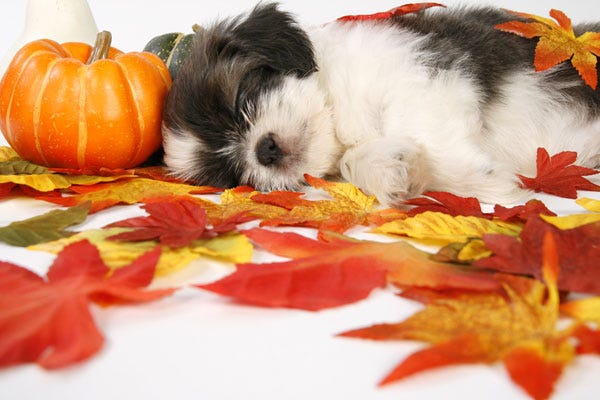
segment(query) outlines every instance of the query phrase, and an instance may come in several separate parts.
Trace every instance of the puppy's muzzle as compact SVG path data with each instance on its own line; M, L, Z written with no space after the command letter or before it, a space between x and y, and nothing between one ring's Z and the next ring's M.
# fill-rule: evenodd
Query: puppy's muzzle
M272 133L262 138L257 144L256 149L256 155L258 160L261 165L265 166L269 166L278 164L284 157L284 153L278 145L274 138Z

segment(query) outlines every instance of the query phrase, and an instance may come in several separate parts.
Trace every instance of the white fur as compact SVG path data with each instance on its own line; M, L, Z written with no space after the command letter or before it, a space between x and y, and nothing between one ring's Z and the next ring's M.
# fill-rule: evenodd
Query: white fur
M203 145L191 135L185 132L181 132L170 129L163 123L162 127L163 145L165 154L164 159L165 164L169 166L170 171L179 178L185 180L193 180L197 175L201 175L203 172L190 168L190 165L195 165L194 161L198 153Z
M470 77L465 75L459 66L431 77L419 61L420 54L416 49L421 37L384 24L334 24L319 27L309 32L316 51L320 82L329 99L335 121L336 137L346 148L340 167L342 176L377 196L383 203L390 204L419 193L425 189L444 190L465 196L476 196L486 202L511 203L526 195L517 184L517 173L535 175L536 148L544 147L552 154L565 150L578 151L580 163L594 167L600 152L600 121L586 123L583 113L549 97L547 88L540 88L538 83L541 76L532 71L516 74L506 84L498 102L486 109L482 109L478 92Z

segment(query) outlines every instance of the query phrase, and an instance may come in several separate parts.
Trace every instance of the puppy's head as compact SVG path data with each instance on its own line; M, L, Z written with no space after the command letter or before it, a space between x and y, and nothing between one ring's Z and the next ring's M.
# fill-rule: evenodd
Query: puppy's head
M275 4L258 6L246 16L218 23L206 30L197 32L192 52L180 69L167 99L163 124L165 162L174 174L201 184L223 187L247 184L261 190L294 189L302 183L304 173L320 176L336 172L339 155L339 146L335 138L331 113L326 101L326 96L319 86L316 63L311 43L305 32L300 29L289 14L279 11Z

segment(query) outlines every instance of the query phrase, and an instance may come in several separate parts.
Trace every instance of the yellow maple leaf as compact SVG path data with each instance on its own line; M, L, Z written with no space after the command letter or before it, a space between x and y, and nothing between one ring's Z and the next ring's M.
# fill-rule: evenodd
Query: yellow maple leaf
M197 240L190 246L173 249L164 246L156 269L156 276L163 276L183 269L191 262L201 257L205 256L232 263L242 263L250 261L253 249L249 241L243 234L229 234L210 239ZM143 254L155 248L158 244L153 241L131 242L123 242L110 240L106 238L128 230L121 228L111 228L99 230L89 230L79 233L68 238L29 247L30 250L43 251L57 255L66 245L86 239L97 247L103 260L110 269L114 270L126 266Z
M598 79L596 67L597 61L597 56L600 56L600 33L594 32L587 32L577 37L573 29L571 21L561 10L551 9L550 15L554 20L527 13L508 11L512 14L527 19L535 20L533 22L511 21L497 25L496 28L503 31L513 33L528 38L540 37L536 48L534 64L536 71L544 71L565 61L569 60L587 85L594 89L597 87Z
M576 203L581 206L587 210L591 212L600 213L600 200L593 199L587 198L581 198L577 200L576 199Z
M458 242L465 242L472 238L478 238L490 233L503 234L517 236L523 228L520 224L511 223L470 216L458 216L454 217L444 213L428 211L403 220L397 220L384 224L372 231L385 234L407 236L414 239L433 241L443 244Z
M117 176L97 176L75 175L72 176L50 173L44 174L31 174L9 175L0 175L0 183L13 183L30 187L40 192L50 192L59 189L65 189L75 185L94 185L100 183L111 182L129 177L125 175Z
M580 321L589 322L594 322L600 327L600 297L591 297L589 298L575 300L561 304L560 311L565 314Z
M46 168L22 159L10 147L0 147L0 163L4 163L0 175L0 184L5 183L10 183L27 186L40 192L50 192L59 189L66 189L74 185L92 185L105 182L112 182L121 179L132 177L135 175L122 174L113 176L73 175L54 173Z
M557 216L539 215L543 220L553 225L562 230L574 229L582 226L600 221L600 201L586 198L581 198L576 201L576 203L591 212L589 213L572 214L565 216Z
M10 147L4 146L0 146L0 162L10 161L11 160L18 159L20 158L18 154Z

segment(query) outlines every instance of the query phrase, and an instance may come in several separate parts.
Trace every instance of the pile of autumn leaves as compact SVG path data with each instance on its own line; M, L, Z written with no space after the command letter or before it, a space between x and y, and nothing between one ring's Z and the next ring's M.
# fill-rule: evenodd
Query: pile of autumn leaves
M400 296L423 303L425 308L399 324L377 325L345 333L341 336L383 340L418 340L430 344L401 362L381 383L390 383L423 370L453 364L503 362L512 379L535 398L548 398L562 371L577 354L600 353L600 296L600 266L600 201L582 198L577 202L589 212L559 218L537 199L512 208L496 206L493 213L483 213L478 200L434 192L409 202L413 207L408 211L378 208L375 199L347 183L334 183L307 176L307 183L323 193L323 200L308 200L301 193L287 192L258 193L245 186L222 192L215 202L219 189L193 186L166 178L159 168L116 171L53 171L25 162L8 148L0 148L0 198L28 196L67 207L0 228L0 241L58 254L45 278L16 265L0 261L0 366L34 361L46 368L59 368L87 358L99 350L104 340L89 311L90 304L111 305L151 301L172 294L175 289L147 290L155 276L166 275L183 268L198 257L210 257L237 265L230 275L199 288L223 294L244 303L270 307L287 307L311 310L340 306L364 299L376 288L398 290ZM600 188L583 177L598 172L573 165L575 153L561 153L551 157L540 148L537 177L521 178L528 187L574 198L579 190L596 190ZM140 203L148 215L118 221L102 229L73 232L68 228L84 222L88 215L115 205ZM254 245L290 260L258 265L250 262ZM400 239L388 243L353 239L343 233L368 230ZM317 239L265 229L272 226L310 227L318 231ZM417 249L409 241L435 245L439 250L435 255ZM567 329L558 329L557 323L561 314L574 320ZM566 301L568 291L592 295L575 301Z

